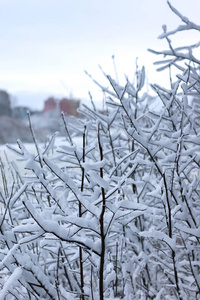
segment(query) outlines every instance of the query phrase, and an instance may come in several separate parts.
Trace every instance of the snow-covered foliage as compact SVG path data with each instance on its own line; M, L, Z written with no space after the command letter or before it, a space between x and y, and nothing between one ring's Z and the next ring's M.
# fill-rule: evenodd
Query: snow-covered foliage
M1 171L0 200L3 207L0 216L0 299L7 299L128 299L200 299L200 188L199 183L200 149L199 128L196 121L199 111L188 102L188 96L193 95L200 100L199 60L192 55L193 46L174 50L168 36L182 30L194 29L200 31L200 27L194 24L184 17L170 5L171 9L186 23L174 31L167 32L166 26L160 38L167 38L170 50L158 52L171 58L161 62L167 67L178 67L177 81L171 83L171 90L157 85L152 86L157 93L160 108L159 112L150 109L151 98L143 91L145 80L145 68L136 68L134 84L128 80L125 86L119 85L111 76L107 76L111 89L102 87L107 99L107 109L103 114L84 105L82 112L86 117L80 121L80 127L72 134L63 115L66 138L57 148L55 145L55 134L45 147L40 147L31 126L31 132L36 149L33 154L18 140L18 148L12 148L18 155L24 166L24 173L19 172L17 162L9 162L6 167L1 160ZM81 138L81 143L76 145L74 137L77 133ZM185 66L179 65L179 61L185 61ZM10 172L6 172L7 166Z

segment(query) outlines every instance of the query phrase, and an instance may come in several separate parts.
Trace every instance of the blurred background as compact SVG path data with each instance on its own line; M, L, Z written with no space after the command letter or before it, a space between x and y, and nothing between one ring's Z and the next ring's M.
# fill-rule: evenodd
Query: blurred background
M27 118L27 109L31 112L33 123L41 138L55 130L60 130L60 124L58 120L61 109L66 114L70 122L76 122L75 118L80 117L75 110L84 103L90 105L88 92L91 92L94 102L98 109L103 109L103 94L99 87L94 84L89 76L85 75L85 70L96 80L104 86L110 86L99 67L106 73L116 78L116 69L118 79L121 84L125 84L125 75L129 76L130 81L134 80L135 64L137 56L139 66L145 66L147 78L146 89L153 94L152 90L148 87L148 83L156 83L169 88L169 76L168 71L158 73L153 63L160 58L148 52L147 49L161 50L169 48L166 41L157 38L162 32L162 25L166 24L169 30L175 29L182 22L170 9L166 0L74 0L0 0L0 6L0 143L13 142L19 137L25 141L29 141ZM171 4L192 21L199 24L200 0L170 0ZM195 32L177 34L175 39L171 38L174 47L197 42L199 38Z

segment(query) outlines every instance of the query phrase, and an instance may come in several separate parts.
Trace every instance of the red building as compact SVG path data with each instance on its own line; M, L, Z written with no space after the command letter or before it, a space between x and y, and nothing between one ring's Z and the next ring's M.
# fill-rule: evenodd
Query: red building
M45 113L51 111L55 111L56 109L56 100L52 97L51 97L47 99L44 104L44 110L43 110Z
M79 115L77 111L77 110L80 106L80 100L78 100L72 99L72 100L64 98L60 100L51 97L47 99L44 104L44 113L55 113L59 114L62 112L67 115L72 115L78 117Z

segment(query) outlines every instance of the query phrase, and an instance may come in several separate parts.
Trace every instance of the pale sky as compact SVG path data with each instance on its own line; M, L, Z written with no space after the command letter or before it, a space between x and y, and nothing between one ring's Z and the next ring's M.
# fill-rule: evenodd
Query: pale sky
M94 101L98 103L102 101L102 95L99 90L84 73L86 69L96 80L105 85L109 85L99 69L98 64L102 67L106 74L115 75L112 58L114 54L119 78L122 84L126 73L132 80L134 74L136 57L138 57L140 66L145 65L148 73L148 81L152 83L157 82L164 85L167 79L167 74L157 73L153 62L162 58L147 52L147 47L156 50L168 49L166 41L156 39L162 32L162 25L166 24L169 29L175 29L181 22L168 6L166 0L0 0L0 89L6 90L17 98L17 105L26 105L35 109L42 109L44 100L49 96L68 96L73 93L74 98L89 99L88 90L92 93ZM170 0L171 4L195 23L200 24L200 0ZM180 34L171 38L174 46L193 43L197 42L199 37L191 32L189 35Z

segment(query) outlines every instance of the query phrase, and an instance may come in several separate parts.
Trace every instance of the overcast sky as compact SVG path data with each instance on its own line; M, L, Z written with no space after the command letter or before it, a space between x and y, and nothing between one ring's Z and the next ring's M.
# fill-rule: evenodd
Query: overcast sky
M148 73L149 82L158 82L162 85L168 76L157 74L152 62L161 58L147 52L147 47L157 50L168 49L165 41L156 39L162 31L162 25L166 23L169 29L173 29L182 23L169 7L166 0L0 0L0 89L5 89L14 96L17 96L17 105L25 105L42 110L44 98L51 95L60 96L58 95L68 96L72 93L75 98L88 99L88 90L92 93L95 101L102 100L98 89L85 74L84 70L88 71L94 78L107 86L107 82L97 65L101 65L106 74L115 75L112 58L114 54L118 71L119 79L123 81L124 73L133 78L135 67L135 58L139 56L139 66L145 65ZM200 25L200 0L170 0L172 5L194 22ZM197 35L191 33L186 37L180 33L173 45L184 43L197 42Z

